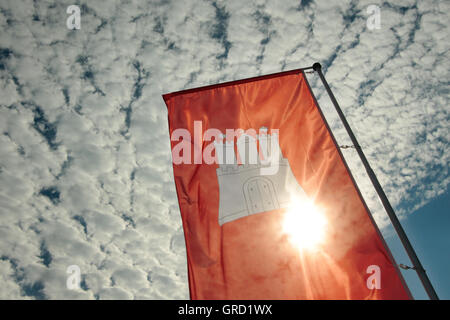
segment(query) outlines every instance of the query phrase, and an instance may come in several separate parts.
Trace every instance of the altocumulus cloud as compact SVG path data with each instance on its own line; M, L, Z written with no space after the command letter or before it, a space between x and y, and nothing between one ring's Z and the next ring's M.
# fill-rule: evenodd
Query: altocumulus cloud
M166 111L160 94L175 90L306 66L320 60L336 95L393 204L401 215L406 215L445 191L448 186L448 99L449 21L450 3L442 1L405 1L379 2L381 13L381 30L368 30L366 7L378 1L282 1L78 1L81 11L81 30L66 29L68 1L38 2L5 0L0 3L0 227L0 298L147 299L188 298L184 242L172 175ZM345 149L345 154L381 227L387 221L352 149ZM314 75L309 76L339 141L345 145L348 141ZM66 289L66 267L77 264L82 272L80 290Z

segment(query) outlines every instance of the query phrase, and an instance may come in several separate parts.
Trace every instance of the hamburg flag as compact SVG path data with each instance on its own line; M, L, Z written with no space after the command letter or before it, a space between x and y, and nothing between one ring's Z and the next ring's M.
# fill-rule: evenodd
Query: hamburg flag
M410 299L411 295L357 187L313 94L303 71L299 69L291 71L193 89L163 95L168 111L174 176L186 242L190 299Z

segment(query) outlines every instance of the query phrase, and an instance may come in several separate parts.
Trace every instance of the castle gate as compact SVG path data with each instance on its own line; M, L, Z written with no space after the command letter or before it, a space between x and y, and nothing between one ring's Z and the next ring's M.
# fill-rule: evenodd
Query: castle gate
M244 183L243 187L244 197L245 197L249 215L252 214L274 210L275 210L280 208L275 190L272 181L264 177L258 176L249 179Z

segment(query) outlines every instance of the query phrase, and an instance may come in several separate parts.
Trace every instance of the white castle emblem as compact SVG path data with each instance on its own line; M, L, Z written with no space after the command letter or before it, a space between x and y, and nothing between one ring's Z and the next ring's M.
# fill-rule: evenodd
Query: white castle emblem
M219 160L219 166L216 170L219 187L219 225L250 215L288 207L292 196L306 197L305 193L294 177L287 158L284 158L279 146L278 138L265 140L277 144L268 148L267 155L278 154L278 161L271 161L269 166L279 166L273 170L274 174L261 175L261 168L269 167L262 163L258 155L252 162L251 156L257 154L256 139L252 136L243 134L237 141L237 148L241 164L237 163L233 142L215 142L216 155ZM260 134L256 136L261 145L261 139L271 138L267 133L267 127L260 128ZM273 150L279 151L274 153Z

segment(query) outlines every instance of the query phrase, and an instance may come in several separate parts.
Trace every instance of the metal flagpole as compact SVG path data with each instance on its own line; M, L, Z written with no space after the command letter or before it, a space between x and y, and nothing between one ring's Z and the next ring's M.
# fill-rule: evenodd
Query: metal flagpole
M364 166L370 179L374 186L391 221L414 267L428 295L431 300L439 300L439 299L425 271L414 250L395 213L375 174L372 169L349 125L345 117L322 72L321 65L320 63L314 63L312 67L318 74L341 120Z

